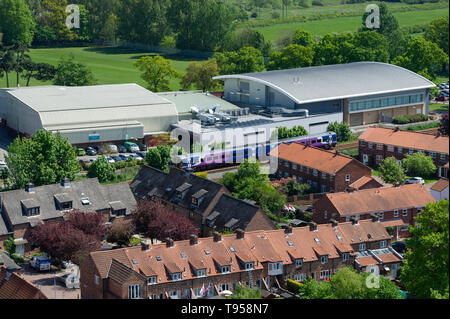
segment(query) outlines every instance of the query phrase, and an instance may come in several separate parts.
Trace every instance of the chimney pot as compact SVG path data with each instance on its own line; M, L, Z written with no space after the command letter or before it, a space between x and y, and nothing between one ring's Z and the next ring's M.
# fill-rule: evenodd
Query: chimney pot
M243 239L245 235L245 231L241 229L236 229L236 238L239 239Z
M62 186L66 187L70 187L70 179L68 178L63 178L62 182L61 183Z
M150 246L151 244L149 240L145 240L141 242L141 249L142 251L146 251L150 250Z
M331 223L333 227L337 227L338 225L338 221L334 219L330 219L330 223Z
M350 218L351 223L352 221L352 225L358 225L358 219L357 221L356 217L352 217L353 218Z
M198 236L193 234L190 237L190 245L194 245L198 244Z
M380 222L380 219L378 215L372 214L371 217L373 222Z
M32 183L27 183L25 189L28 193L34 193L34 184Z
M215 231L213 234L214 242L220 242L221 240L221 234L219 232Z
M310 231L317 231L317 223L313 222L310 222L309 225Z
M292 234L293 229L291 224L289 224L285 229L285 233L288 234Z

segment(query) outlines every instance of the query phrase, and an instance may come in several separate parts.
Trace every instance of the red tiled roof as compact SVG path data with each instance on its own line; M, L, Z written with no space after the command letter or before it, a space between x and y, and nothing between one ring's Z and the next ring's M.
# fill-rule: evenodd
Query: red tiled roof
M15 273L8 273L7 269L3 266L0 266L0 299L47 299L47 297L37 288L32 284L26 280Z
M385 227L389 227L402 226L406 223L401 219L397 219L393 220L379 222Z
M363 267L365 267L371 265L377 265L380 263L372 256L369 256L365 257L357 258L358 263Z
M393 253L391 254L385 254L377 255L377 257L381 259L384 264L389 263L399 262L402 261L401 259L394 254Z
M102 269L111 264L111 259L124 258L128 259L121 263L148 277L156 275L158 283L164 283L171 280L167 275L167 270L174 272L182 271L182 280L197 278L192 268L206 269L206 276L215 276L221 273L220 266L230 266L231 273L237 273L245 271L239 261L248 262L254 262L254 269L263 269L262 262L282 262L286 264L291 264L302 257L305 262L318 260L318 256L327 254L329 258L341 258L339 251L353 252L351 244L355 243L375 241L390 238L385 228L379 223L375 223L369 219L360 221L359 225L352 225L352 223L340 223L336 228L329 224L321 224L317 226L317 231L311 231L309 227L292 228L292 233L287 233L283 230L265 230L246 232L243 239L239 239L234 235L222 236L221 241L214 241L212 237L198 239L198 244L192 246L189 240L176 241L172 247L167 247L165 243L151 245L149 250L145 251L139 247L135 247L90 253L97 267ZM103 270L98 272L107 274Z
M395 131L392 129L377 127L368 127L357 139L368 142L398 146L405 148L430 151L435 152L449 154L449 137L445 136L438 136L423 133L399 130Z
M357 180L349 186L354 188L357 189L358 189L362 187L370 182L374 181L375 179L373 177L369 176L363 176L363 177Z
M339 212L341 216L383 211L389 211L394 209L398 209L416 207L425 207L427 203L436 201L422 184L409 184L398 187L388 187L362 190L351 192L329 193L325 195Z
M282 143L276 148L271 151L270 155L295 163L325 172L329 174L335 174L351 162L356 162L364 166L363 164L350 157L339 153L328 151L322 149L304 145L304 144L294 142L290 144Z
M431 188L431 190L438 191L436 192L441 192L446 188L449 186L449 180L447 179L442 178L434 184Z

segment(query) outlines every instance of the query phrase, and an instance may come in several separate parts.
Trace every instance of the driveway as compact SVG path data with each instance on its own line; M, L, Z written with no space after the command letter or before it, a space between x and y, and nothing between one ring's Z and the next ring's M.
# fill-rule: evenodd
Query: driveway
M67 289L57 278L55 284L55 277L64 275L66 271L62 270L62 271L53 270L45 272L39 272L35 270L28 264L24 265L20 265L23 267L21 275L27 280L32 283L38 288L50 299L80 299L80 289Z

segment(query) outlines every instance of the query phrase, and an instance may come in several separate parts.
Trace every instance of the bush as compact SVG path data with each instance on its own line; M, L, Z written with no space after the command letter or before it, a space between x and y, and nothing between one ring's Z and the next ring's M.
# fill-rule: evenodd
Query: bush
M406 124L410 123L410 120L405 116L397 116L399 117L394 117L392 121L395 124Z
M280 18L280 14L279 13L275 11L276 12L273 12L271 16L272 16L273 19L279 19Z
M125 246L129 244L132 239L132 233L130 225L129 225L122 223L114 223L108 233L107 237L107 241L111 243L116 243L121 246Z
M10 256L13 261L18 264L21 263L25 263L26 261L23 257L16 253L12 253L14 254L10 254L12 255Z
M258 14L256 12L252 12L251 14L251 18L257 18Z
M301 293L300 292L301 290L303 286L304 285L300 283L290 279L288 279L287 282L287 289L291 292L295 294Z

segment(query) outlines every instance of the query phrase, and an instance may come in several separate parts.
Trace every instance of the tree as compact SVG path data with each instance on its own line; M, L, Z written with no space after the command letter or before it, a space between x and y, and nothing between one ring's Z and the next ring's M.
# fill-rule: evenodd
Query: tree
M8 88L9 86L9 72L11 72L14 68L14 54L12 48L12 46L3 46L0 42L0 70L4 72L6 76L6 83Z
M440 134L445 135L443 136L448 136L449 134L449 115L448 113L441 115L441 118L439 130Z
M277 191L272 185L267 183L265 184L260 184L256 185L253 189L253 195L252 197L265 212L274 213L278 213L283 208L286 203L286 196Z
M8 148L8 154L4 156L9 169L11 180L15 188L23 188L27 183L31 182L36 186L58 183L64 178L74 179L76 173L80 171L81 167L78 163L74 149L71 145L67 138L61 136L59 132L55 134L49 131L40 130L29 139L17 137Z
M14 232L9 238L4 241L4 247L5 249L9 254L11 257L16 251L15 239Z
M295 44L290 44L281 51L273 53L270 58L267 67L268 70L276 70L293 68L306 67L311 66L313 62L314 56L314 50L310 47L306 47L301 45Z
M100 182L104 182L113 180L115 176L115 169L106 159L103 155L97 158L88 169L88 177L93 178L97 177L98 178Z
M363 27L362 30L365 31L369 30L373 30L387 37L388 37L392 34L399 29L399 25L398 21L393 14L389 11L388 7L385 3L381 2L382 3L377 4L379 8L379 18L380 24L379 28L369 29L366 25L366 18L372 13L368 12L364 13L362 20Z
M148 83L148 88L154 92L169 90L169 79L181 77L178 71L171 66L171 60L166 59L159 55L153 56L155 57L147 56L143 57L138 60L133 65L138 68L142 72L141 78Z
M15 40L25 46L31 45L33 38L35 28L35 24L31 12L26 4L24 0L2 0L0 3L0 32L3 33L3 43L10 46Z
M314 65L342 64L347 63L354 62L351 57L350 53L354 51L354 46L353 41L354 35L351 33L342 33L338 34L327 34L323 36L320 40L314 47L315 54L314 59Z
M406 287L407 291L419 298L429 298L438 297L447 294L448 298L449 284L449 200L442 200L437 202L427 204L426 208L421 214L416 217L417 225L409 227L411 236L406 242L408 250L404 255L403 265L400 269L400 280Z
M149 149L146 155L145 159L148 165L150 166L164 171L166 169L165 168L163 164L160 152L156 148L153 148Z
M60 261L67 261L71 260L77 264L81 264L91 251L97 251L101 246L101 240L107 231L104 225L105 221L103 215L96 213L92 213L76 210L68 214L68 218L61 222L48 222L38 226L30 231L30 240L33 245L39 246L41 250Z
M227 297L227 299L261 299L261 293L259 289L255 288L251 288L247 286L239 285L237 285L233 294L232 295Z
M272 48L272 44L270 41L266 41L263 34L259 31L251 28L247 26L242 26L228 33L223 42L222 50L219 51L227 52L236 51L244 47L251 47L255 48L261 52L265 56L269 56L271 52Z
M410 41L407 47L403 54L395 58L392 63L410 70L414 72L426 75L432 79L436 77L439 73L443 64L448 64L449 57L434 43L426 40L422 37Z
M356 33L354 37L352 42L354 47L351 57L352 61L356 62L361 61L368 61L389 62L389 45L388 41L384 35L376 32L377 31L364 31Z
M53 65L46 63L36 63L30 60L26 60L23 65L23 71L24 71L22 76L27 80L26 86L28 87L30 83L31 77L39 81L50 81L54 79L56 73L56 69Z
M411 174L415 176L426 177L432 176L436 171L436 167L431 156L428 156L421 152L417 152L412 155L407 154L406 157L402 161L403 166L409 174Z
M426 30L424 35L425 39L432 42L436 44L448 55L449 53L449 16L443 17L431 21Z
M108 16L108 17L103 27L100 32L100 39L104 41L116 41L118 28L118 19L116 15L112 13Z
M340 123L338 122L334 122L329 124L327 130L330 131L335 132L337 136L337 140L340 142L344 142L349 141L352 137L352 132L348 123L344 122Z
M72 41L77 39L77 34L73 30L67 27L66 22L67 14L65 10L68 5L69 4L67 0L42 0L41 5L41 11L37 15L37 20L39 25L43 27L47 27L47 30L52 31L56 36L58 41Z
M393 157L389 157L384 159L382 164L379 168L380 176L383 180L385 183L394 184L404 184L405 182L406 176L403 168L401 164L397 163L397 159Z
M126 223L122 223L116 222L118 223L113 223L109 231L108 230L107 238L108 242L115 243L121 246L127 246L130 242L132 238L132 228L130 224Z
M183 240L188 239L191 234L198 235L198 230L188 218L180 213L172 210L163 204L158 198L157 200L139 200L135 213L133 215L133 225L138 233L142 233L153 240L153 239L164 240L168 237L174 240Z
M96 81L93 75L91 70L87 68L87 66L81 63L75 62L75 58L73 54L71 54L67 57L61 57L57 66L53 83L56 85L71 86L87 86L96 84Z
M214 56L220 69L220 74L235 74L256 72L260 72L264 70L264 58L262 54L258 49L251 47L241 47L238 51L232 52L216 52Z
M24 45L20 42L16 41L13 41L13 44L12 49L15 53L14 65L14 69L16 72L16 79L17 87L19 87L19 76L20 74L24 69L25 64L29 61L31 61L31 60L30 56L25 52L29 52L29 49Z
M191 62L186 68L186 74L182 77L181 81L181 85L183 89L189 89L193 84L197 89L201 89L203 91L209 91L214 90L220 87L220 83L218 81L212 80L212 77L219 75L219 68L216 60L213 58L203 62Z
M312 34L308 31L297 28L297 30L296 28L292 37L292 43L295 44L307 47L311 47L314 45L314 41L312 37Z

